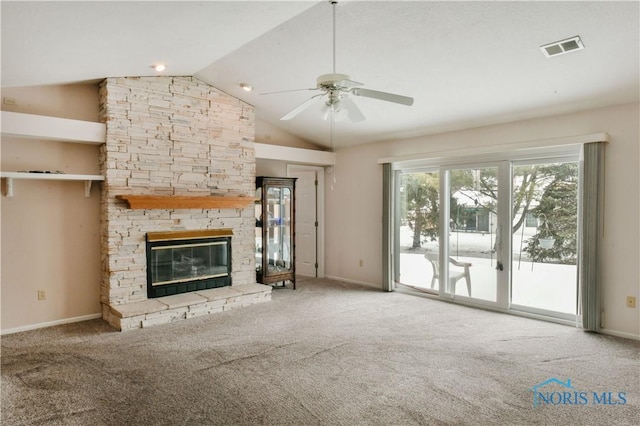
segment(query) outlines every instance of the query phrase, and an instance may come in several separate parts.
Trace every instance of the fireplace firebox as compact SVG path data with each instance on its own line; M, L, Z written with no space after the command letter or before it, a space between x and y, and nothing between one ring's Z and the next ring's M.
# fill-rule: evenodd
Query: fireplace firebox
M231 238L233 234L231 229L217 229L211 230L156 232L146 234L147 274L147 298L154 298L195 291L231 285Z

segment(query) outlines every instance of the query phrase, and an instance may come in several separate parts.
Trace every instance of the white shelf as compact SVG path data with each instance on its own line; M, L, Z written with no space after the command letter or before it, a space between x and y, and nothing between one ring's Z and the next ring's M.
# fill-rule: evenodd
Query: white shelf
M80 180L103 181L105 176L99 175L73 174L59 173L41 173L19 172L0 172L0 177L5 178L25 179L40 180Z
M106 125L101 123L77 120L20 113L5 111L1 111L2 135L38 139L52 140L66 142L88 144L101 144L106 142Z
M13 172L0 172L0 178L6 179L6 197L13 197L14 193L13 179L24 180L60 180L81 181L85 181L85 197L89 197L91 188L92 182L97 181L103 181L106 179L101 175L68 174L44 173Z
M255 153L256 158L261 159L283 160L321 166L330 166L336 164L333 152L307 149L258 143L254 143Z
M11 136L25 138L51 140L74 143L99 145L106 142L106 124L93 122L12 112L8 111L1 111L2 136ZM92 182L105 180L104 176L99 175L41 173L14 172L0 172L0 178L6 179L6 197L14 197L14 180L48 180L85 181L85 196L89 198Z

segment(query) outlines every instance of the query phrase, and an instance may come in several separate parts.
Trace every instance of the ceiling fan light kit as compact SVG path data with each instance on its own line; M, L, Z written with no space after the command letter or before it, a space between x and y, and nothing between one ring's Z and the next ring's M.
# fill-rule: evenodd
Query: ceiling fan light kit
M363 83L351 80L350 75L335 72L335 14L336 0L330 0L333 10L333 73L320 75L317 79L317 88L288 90L284 92L300 90L318 90L323 92L313 96L297 106L279 119L282 120L290 120L324 97L325 102L324 115L325 120L329 118L341 120L346 119L352 122L359 122L365 120L364 115L350 97L350 95L369 98L409 106L413 105L413 98L396 94L363 88Z

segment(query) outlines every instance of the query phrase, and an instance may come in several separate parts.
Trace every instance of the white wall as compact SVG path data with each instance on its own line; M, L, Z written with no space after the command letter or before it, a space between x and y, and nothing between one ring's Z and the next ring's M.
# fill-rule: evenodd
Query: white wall
M285 161L272 160L262 159L256 159L256 176L284 177L287 177L287 162Z
M275 126L256 117L256 127L255 142L273 145L279 145L307 149L319 149L318 146L306 140L285 131Z
M15 180L13 198L0 195L1 211L1 329L4 331L101 313L99 300L101 271L99 234L100 230L100 184L94 183L90 198L84 197L84 181L57 181ZM1 146L2 156L1 167L3 171L36 170L60 170L66 173L99 174L98 146L8 137L2 137ZM14 98L17 105L2 105L3 110L98 122L98 89L96 84L2 89L2 96ZM46 291L46 300L38 300L37 290Z
M2 99L11 98L15 100L16 105L7 105L4 101L1 106L1 110L54 117L98 122L98 84L71 84L69 85L59 85L28 87L18 87L2 88Z
M639 301L640 291L639 271L640 207L639 141L640 113L638 103L564 115L465 130L417 138L338 149L335 171L337 180L333 192L330 188L331 175L327 173L326 198L326 255L327 275L370 284L381 287L382 166L377 164L378 158L502 144L595 133L609 133L611 142L606 151L606 173L605 240L602 284L603 288L604 324L606 331L622 335L640 337L640 308L625 308L626 296L635 296Z

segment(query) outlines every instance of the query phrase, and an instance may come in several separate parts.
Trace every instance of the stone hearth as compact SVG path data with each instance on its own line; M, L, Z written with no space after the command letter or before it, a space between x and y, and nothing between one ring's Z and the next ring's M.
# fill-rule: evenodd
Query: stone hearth
M218 288L174 295L110 307L107 311L108 317L104 319L120 330L124 331L132 329L142 328L160 324L165 324L173 321L211 314L271 300L271 287L258 284L241 284L230 287Z
M101 291L103 318L118 329L127 330L183 319L270 299L271 287L255 284L254 235L255 220L252 204L233 208L163 208L133 209L123 200L122 196L183 196L252 197L255 191L254 108L192 77L138 77L134 78L108 78L100 86L101 116L107 127L106 143L101 149L100 162L105 181L102 187L101 229L103 277ZM231 287L206 290L147 300L146 233L182 230L222 229L231 229L233 233Z

